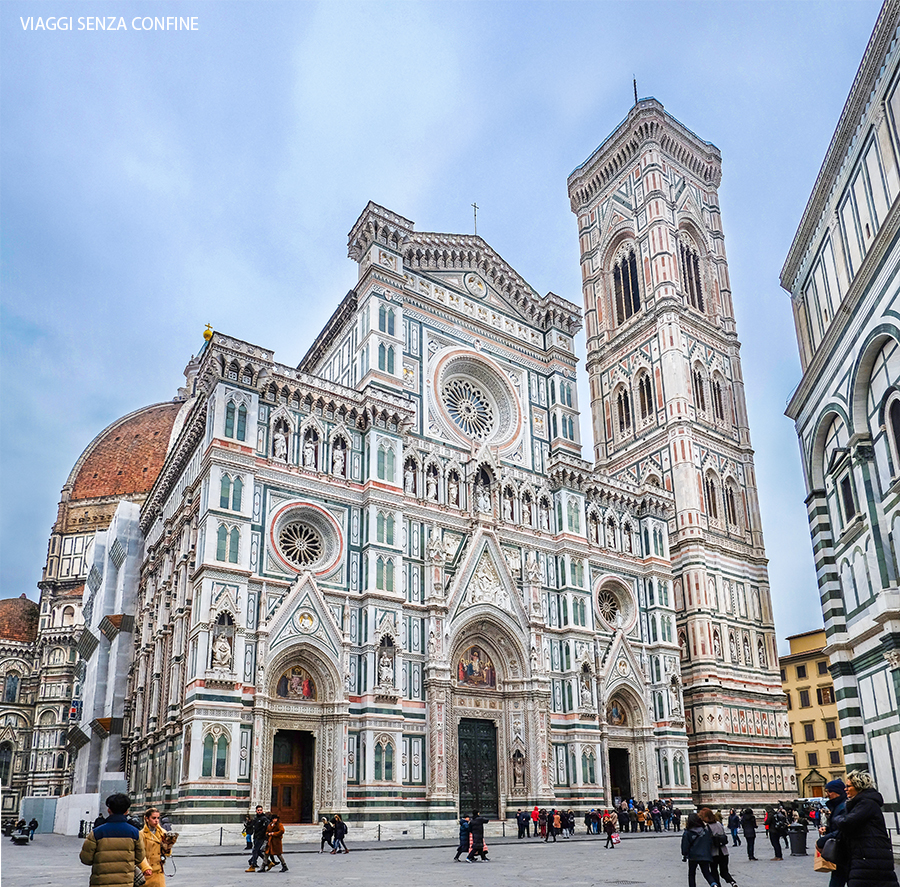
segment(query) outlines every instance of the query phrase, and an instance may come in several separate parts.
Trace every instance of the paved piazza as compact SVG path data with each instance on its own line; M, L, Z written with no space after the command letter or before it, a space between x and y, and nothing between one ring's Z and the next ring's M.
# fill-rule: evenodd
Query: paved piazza
M277 868L268 873L269 881L347 887L396 887L399 875L411 875L410 887L464 887L562 884L566 887L599 887L603 885L680 885L687 885L687 866L681 862L678 835L625 835L616 851L603 849L605 837L578 836L546 845L536 839L488 838L490 863L453 863L455 845L442 841L353 842L353 825L346 841L352 852L342 856L320 855L308 844L284 844L289 872L282 875ZM81 839L52 835L38 835L30 847L17 847L3 838L0 871L3 887L37 887L88 884L89 870L78 862ZM176 876L168 879L168 887L225 887L252 884L253 875L244 871L248 859L239 844L225 847L198 846L176 847ZM757 840L760 862L748 863L743 846L736 849L732 873L739 885L787 884L792 887L823 886L828 880L812 870L812 857L789 857L780 863L770 861L771 851L766 840Z

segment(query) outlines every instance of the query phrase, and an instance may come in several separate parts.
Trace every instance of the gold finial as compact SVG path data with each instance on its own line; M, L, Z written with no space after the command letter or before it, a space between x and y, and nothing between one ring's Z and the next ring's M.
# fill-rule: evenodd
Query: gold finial
M211 324L207 324L203 334L204 339L208 342L212 338L213 334L213 330Z

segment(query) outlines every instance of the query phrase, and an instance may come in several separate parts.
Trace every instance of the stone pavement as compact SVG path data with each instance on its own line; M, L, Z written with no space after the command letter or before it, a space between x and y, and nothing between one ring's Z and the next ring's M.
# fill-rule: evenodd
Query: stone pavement
M624 835L617 850L604 850L605 836L580 836L547 844L537 839L488 838L491 863L453 863L455 844L442 840L414 840L354 843L352 826L346 842L351 852L345 855L318 854L309 844L284 844L289 873L273 869L266 877L282 887L297 883L334 887L397 887L398 879L410 878L403 887L482 887L521 887L525 885L564 885L568 887L615 887L619 885L686 886L687 866L681 862L679 836L673 833ZM18 847L5 838L0 843L0 883L5 887L53 887L88 884L89 870L77 859L82 839L55 835L38 835L30 846ZM248 854L238 846L176 846L174 878L167 876L167 887L227 887L252 885L254 876L246 871ZM826 887L826 877L812 870L812 857L789 857L780 863L770 861L771 849L765 840L756 841L760 862L748 862L744 847L733 848L731 871L740 887L786 885L793 887ZM705 883L698 873L699 887Z

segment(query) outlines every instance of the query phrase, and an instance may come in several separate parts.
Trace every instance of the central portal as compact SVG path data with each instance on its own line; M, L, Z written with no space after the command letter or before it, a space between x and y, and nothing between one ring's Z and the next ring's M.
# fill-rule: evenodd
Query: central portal
M313 819L313 770L315 741L312 733L304 731L278 730L275 735L273 746L273 760L271 810L278 815L283 823L311 823Z
M632 797L629 753L628 749L614 748L609 748L610 783L613 799L619 798L626 800Z
M458 737L459 777L459 799L461 816L467 814L476 808L484 817L495 818L499 816L496 727L492 721L481 719L462 719L459 724Z

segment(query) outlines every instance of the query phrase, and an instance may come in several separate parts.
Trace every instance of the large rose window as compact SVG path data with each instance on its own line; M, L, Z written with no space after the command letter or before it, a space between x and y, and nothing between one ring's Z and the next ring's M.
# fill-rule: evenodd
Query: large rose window
M448 429L464 440L488 443L502 447L512 442L519 433L521 420L517 393L503 373L491 362L472 352L456 351L446 355L438 361L434 374L433 386L439 411Z
M281 530L279 537L279 547L286 558L298 567L306 568L320 559L324 548L322 537L315 527L307 523L300 521L286 524Z

